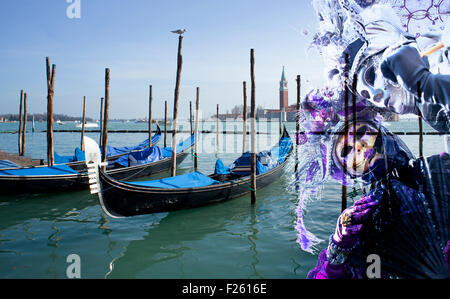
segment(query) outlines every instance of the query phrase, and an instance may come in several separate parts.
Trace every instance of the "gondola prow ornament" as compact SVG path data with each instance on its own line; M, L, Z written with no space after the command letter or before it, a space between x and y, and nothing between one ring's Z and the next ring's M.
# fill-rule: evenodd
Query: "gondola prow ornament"
M98 168L102 166L106 166L108 164L107 162L101 163L101 156L100 149L97 143L92 139L88 137L84 136L83 139L87 169L89 181L90 193L95 194L99 192L100 188L98 182Z

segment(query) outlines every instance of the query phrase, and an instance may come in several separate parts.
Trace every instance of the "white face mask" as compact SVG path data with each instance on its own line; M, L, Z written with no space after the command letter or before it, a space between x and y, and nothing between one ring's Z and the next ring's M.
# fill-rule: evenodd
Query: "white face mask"
M355 127L352 123L348 127L348 134L344 135L345 129L341 133L335 140L333 146L333 158L339 168L352 177L359 177L368 172L370 167L379 159L383 156L375 151L375 144L378 134L378 130L369 123L365 122L357 122Z

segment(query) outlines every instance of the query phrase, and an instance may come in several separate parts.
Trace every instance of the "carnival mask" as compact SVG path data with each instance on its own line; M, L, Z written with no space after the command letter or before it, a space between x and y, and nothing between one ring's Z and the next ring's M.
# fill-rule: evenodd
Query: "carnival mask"
M348 125L347 129L343 130L334 138L332 156L336 164L344 173L349 175L354 178L359 177L368 172L376 162L378 160L383 157L377 143L378 129L368 122L357 122Z

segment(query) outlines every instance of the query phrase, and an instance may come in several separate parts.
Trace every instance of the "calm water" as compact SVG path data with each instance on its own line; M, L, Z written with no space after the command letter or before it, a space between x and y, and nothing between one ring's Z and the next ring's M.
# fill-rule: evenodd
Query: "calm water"
M250 204L250 197L246 196L227 202L196 209L147 215L123 219L111 219L104 215L95 196L90 195L88 191L43 195L23 195L11 197L0 196L0 278L66 278L67 256L75 253L81 257L81 278L304 278L317 261L317 252L313 254L302 251L296 241L297 195L286 191L294 162L292 157L285 174L280 180L257 192L257 202L253 208ZM324 248L329 235L333 232L340 208L340 185L330 181L323 192L322 200L308 204L304 216L306 228L323 241L318 245L318 249ZM238 157L242 147L241 135L228 134L219 136L219 153L215 154L216 134L202 135L199 170L205 173L211 173L217 156L228 164ZM46 154L46 134L41 132L45 127L45 123L36 123L36 134L28 133L26 155L36 158L44 158ZM60 154L70 155L80 142L80 133L55 133L55 150ZM146 133L109 134L110 145L134 145L146 138ZM277 140L278 124L259 123L260 131L272 131L274 136L258 135L259 149L267 148ZM425 155L435 154L445 150L441 136L424 136ZM0 138L0 150L17 153L17 134L1 133ZM388 128L392 131L417 131L417 121L389 123ZM146 129L146 124L112 122L110 129ZM412 151L418 154L417 141L419 136L401 136ZM190 172L193 168L193 157L189 157L179 166L178 173ZM18 124L0 123L0 132L17 131ZM228 131L241 130L241 124L230 122L225 126ZM215 122L206 122L202 124L204 130L215 130ZM72 122L65 125L55 125L55 129L76 129ZM86 133L97 141L98 133ZM296 126L290 122L287 128L292 132ZM184 130L189 130L189 123L181 123Z

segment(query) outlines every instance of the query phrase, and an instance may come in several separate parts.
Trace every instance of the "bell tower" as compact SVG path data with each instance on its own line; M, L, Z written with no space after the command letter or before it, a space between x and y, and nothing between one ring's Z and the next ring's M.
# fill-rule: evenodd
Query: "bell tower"
M279 100L280 106L280 110L285 111L288 106L288 92L287 81L285 77L285 69L283 65L283 67L282 74L280 82L280 95Z

